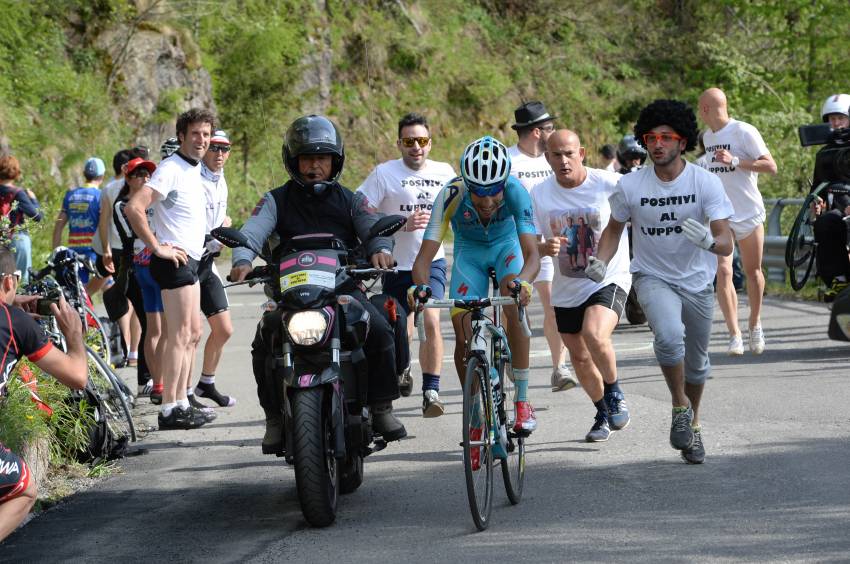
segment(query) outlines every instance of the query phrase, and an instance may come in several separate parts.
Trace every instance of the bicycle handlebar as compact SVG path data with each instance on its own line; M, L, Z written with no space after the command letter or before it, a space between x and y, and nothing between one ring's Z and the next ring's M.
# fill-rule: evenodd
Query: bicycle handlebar
M517 305L521 330L526 337L531 337L532 333L528 324L526 312L526 307L518 303L518 297L502 296L495 296L481 299L466 300L444 299L432 299L420 304L422 308L433 309L439 309L456 308L468 310L479 309L484 309L488 307L494 306ZM414 322L417 328L419 338L420 342L425 342L427 338L424 328L421 312L417 310L414 314Z

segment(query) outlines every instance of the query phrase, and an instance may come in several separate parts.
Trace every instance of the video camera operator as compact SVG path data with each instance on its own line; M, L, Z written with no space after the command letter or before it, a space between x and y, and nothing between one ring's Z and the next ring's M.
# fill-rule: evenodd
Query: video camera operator
M817 154L812 190L816 189L824 182L828 182L825 200L820 197L816 199L813 212L817 218L813 226L817 248L816 263L818 275L827 287L824 299L831 302L839 292L846 287L850 278L850 259L847 246L850 239L850 94L836 94L828 97L824 103L821 112L823 121L829 124L832 131L828 142Z
M0 369L0 388L4 393L7 380L18 360L25 356L38 367L70 388L78 389L85 387L88 376L85 350L82 337L82 325L79 316L61 296L58 303L49 306L66 340L68 350L67 354L54 347L36 321L25 310L34 310L39 296L17 296L16 292L22 273L17 270L15 256L6 246L0 246L0 306L4 312L0 314L0 347L3 351ZM37 487L24 460L0 443L0 540L8 536L27 515L35 502L37 494Z

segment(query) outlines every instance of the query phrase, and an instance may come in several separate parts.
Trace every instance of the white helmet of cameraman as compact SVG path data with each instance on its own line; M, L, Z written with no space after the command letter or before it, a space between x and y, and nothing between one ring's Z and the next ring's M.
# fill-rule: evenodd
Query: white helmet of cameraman
M839 129L833 123L829 116L833 114L843 115L843 119L836 116L840 122L846 124L842 127L847 127L847 123L850 118L850 95L841 93L829 96L824 103L821 111L823 122L829 122L833 129Z

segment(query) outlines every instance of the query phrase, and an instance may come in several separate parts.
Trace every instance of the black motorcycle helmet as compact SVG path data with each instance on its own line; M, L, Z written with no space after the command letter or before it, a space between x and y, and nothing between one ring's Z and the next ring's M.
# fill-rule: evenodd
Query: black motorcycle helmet
M623 137L618 146L617 153L618 160L624 167L626 162L636 159L640 159L640 163L643 164L647 156L646 150L640 145L632 134L628 134Z
M309 115L296 119L287 130L282 148L282 156L286 170L297 184L307 189L315 195L323 193L327 187L335 183L342 171L345 158L343 141L335 124L325 117L316 115ZM298 156L312 154L330 154L333 158L330 178L326 181L311 183L305 182L298 170Z

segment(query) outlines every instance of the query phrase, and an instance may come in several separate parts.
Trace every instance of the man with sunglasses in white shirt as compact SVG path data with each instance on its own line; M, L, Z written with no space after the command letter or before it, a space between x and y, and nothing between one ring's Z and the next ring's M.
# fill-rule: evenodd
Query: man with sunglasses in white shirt
M416 113L408 113L398 122L398 138L396 145L401 155L400 159L388 161L376 166L357 191L366 196L371 206L381 213L407 216L408 220L403 230L395 234L395 246L393 254L397 262L397 273L384 275L382 293L395 297L407 316L408 339L412 338L412 318L407 299L408 288L412 285L412 266L423 240L424 230L429 221L435 197L444 185L457 176L451 164L427 159L432 147L430 127L425 117ZM443 343L439 320L439 309L428 309L423 313L427 340L420 344L419 361L423 376L423 416L427 418L443 415L444 407L438 395L442 367ZM434 297L443 299L446 283L446 263L442 245L431 264L430 285ZM399 386L402 395L410 395L413 384L409 369L403 372Z

